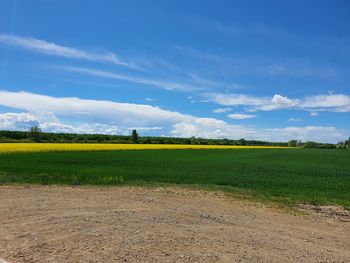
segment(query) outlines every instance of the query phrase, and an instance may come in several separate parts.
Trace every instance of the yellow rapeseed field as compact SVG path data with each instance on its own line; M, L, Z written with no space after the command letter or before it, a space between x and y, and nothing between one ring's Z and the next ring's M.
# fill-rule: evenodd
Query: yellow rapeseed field
M249 149L272 148L288 148L286 147L262 146L231 146L209 145L187 145L165 144L94 144L72 143L0 143L0 153L13 152L28 152L51 151L97 151L120 150L136 150L159 149Z

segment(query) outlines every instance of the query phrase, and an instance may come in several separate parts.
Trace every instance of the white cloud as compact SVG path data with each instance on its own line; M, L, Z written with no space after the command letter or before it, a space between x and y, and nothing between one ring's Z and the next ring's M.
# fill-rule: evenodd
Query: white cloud
M134 69L138 69L138 67L131 63L120 60L114 53L103 53L91 52L83 50L60 45L42 40L37 39L28 37L21 37L13 35L0 34L0 43L25 49L34 52L55 56L92 61L99 62L107 62L115 64Z
M39 126L42 130L47 131L53 131L57 133L76 133L74 132L80 133L85 133L81 131L79 127L74 127L70 125L63 124L59 122L54 123L46 122L41 122Z
M293 117L287 120L290 122L300 122L303 120L299 118L293 118Z
M282 96L278 94L275 95L270 99L266 97L259 97L242 94L234 94L214 93L210 93L205 96L213 101L221 105L232 106L237 106L242 105L247 106L251 106L253 110L261 110L268 111L287 108L294 107L298 104L298 100L294 100L287 98L289 97Z
M127 129L131 130L136 129L136 130L143 131L151 131L154 130L152 131L161 130L164 128L160 127L132 127Z
M276 140L287 141L291 139L295 139L303 141L307 141L330 142L335 143L344 139L341 138L346 138L346 132L341 131L334 127L310 126L305 127L290 127L271 129L266 130L267 134L274 136L276 136Z
M42 123L38 126L45 131L58 132L67 133L90 134L106 134L115 135L119 134L125 135L129 135L131 130L134 129L138 130L139 132L154 131L162 130L162 127L129 127L131 128L121 126L108 124L92 123L85 123L77 125L68 125L60 123Z
M0 130L18 130L25 131L29 130L32 126L39 126L42 130L51 132L62 133L69 133L92 134L123 134L125 135L130 134L130 130L135 129L142 132L147 131L154 131L161 130L163 127L133 127L129 128L125 127L121 127L116 125L93 123L85 123L73 125L64 124L60 122L47 122L40 120L35 116L29 113L6 113L4 114L0 114Z
M299 101L290 99L287 97L276 94L276 96L275 94L269 103L260 107L261 110L268 111L280 109L290 108L294 107L299 103L297 102Z
M82 122L97 122L107 123L112 121L117 123L121 126L157 126L163 123L178 122L189 116L175 112L163 110L159 108L148 105L125 103L119 103L110 101L94 100L88 100L77 98L58 98L42 95L34 94L26 92L14 92L0 91L0 105L17 109L25 110L34 115L42 119L46 122L57 122L54 117L48 118L46 116L69 117ZM84 114L79 113L84 112Z
M233 110L231 109L233 108L227 107L223 108L218 108L213 110L214 113L227 113Z
M311 111L310 116L315 117L319 116L319 113L317 112L312 112Z
M233 119L239 119L237 120L246 119L255 118L256 116L257 115L248 114L237 113L233 114L230 114L226 116Z
M329 94L327 95L320 95L307 97L303 99L299 105L299 107L304 108L312 109L316 108L323 109L327 109L331 111L344 112L350 112L350 97L346 95L340 94Z
M195 119L188 120L178 123L174 125L174 129L171 131L172 135L179 137L190 137L192 136L204 138L233 138L238 139L240 138L261 139L263 138L261 134L257 129L251 128L241 125L233 125L229 124L224 121L216 119L210 118L193 118Z
M268 99L266 98L262 98L241 94L232 94L212 93L208 93L204 95L209 99L221 105L229 106L240 105L259 106L268 103Z
M298 109L318 111L345 112L350 112L350 96L342 94L335 94L321 95L311 96L299 99L297 98L290 98L277 94L276 94L270 99L266 97L259 97L242 94L209 93L204 95L212 101L220 105L229 106L248 106L246 110L249 111L259 110L268 111L284 109Z
M182 137L189 137L193 136L205 138L232 138L236 139L240 138L269 141L287 141L291 139L295 139L303 141L309 141L328 142L335 143L345 139L347 135L347 131L341 131L334 127L311 126L301 127L291 127L268 129L260 129L239 125L231 125L221 120L213 119L198 118L194 120L182 122L174 125L174 130L172 131L172 135Z
M39 124L39 120L34 116L28 113L2 113L4 114L0 114L0 129L3 130L13 130L14 126L16 129L23 130L28 130L30 127L35 126Z
M158 99L152 98L145 98L146 101L153 102L158 101Z
M140 84L158 87L166 90L170 90L191 91L200 90L200 88L193 85L179 83L160 80L156 80L137 77L125 75L120 74L96 69L80 67L56 67L56 68L67 71L72 72L86 74L99 77L120 80Z
M94 133L113 134L130 134L130 129L135 128L145 132L156 132L162 129L162 134L174 136L187 137L193 136L207 138L228 138L237 139L241 138L274 141L286 141L290 139L311 140L325 142L336 142L348 138L349 131L338 130L334 127L316 127L312 126L302 127L290 127L274 129L262 129L240 125L233 125L221 120L213 118L202 118L177 112L169 111L148 105L125 103L97 100L89 100L77 98L58 98L24 92L16 92L0 91L0 105L23 111L22 113L8 113L0 114L0 129L27 130L34 125L39 125L44 131L61 132Z

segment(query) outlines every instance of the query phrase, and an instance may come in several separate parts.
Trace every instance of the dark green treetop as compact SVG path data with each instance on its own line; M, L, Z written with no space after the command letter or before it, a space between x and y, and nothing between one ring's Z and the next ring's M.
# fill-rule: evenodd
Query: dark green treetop
M133 143L138 143L139 141L139 137L136 129L134 129L132 130L131 139Z

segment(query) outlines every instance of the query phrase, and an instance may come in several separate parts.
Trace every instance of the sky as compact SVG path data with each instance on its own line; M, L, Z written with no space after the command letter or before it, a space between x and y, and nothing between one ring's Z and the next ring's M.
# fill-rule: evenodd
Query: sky
M214 0L125 1L111 0L98 1L42 0L0 0L0 130L26 130L35 125L48 132L120 134L130 134L132 129L137 129L140 135L159 136L246 139L277 141L287 141L291 139L334 143L348 139L350 134L350 2L346 0L291 1L279 0L254 1Z

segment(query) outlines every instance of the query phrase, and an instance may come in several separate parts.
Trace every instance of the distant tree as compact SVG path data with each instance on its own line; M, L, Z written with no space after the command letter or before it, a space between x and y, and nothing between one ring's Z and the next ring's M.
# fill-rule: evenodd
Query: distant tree
M349 139L346 141L345 142L346 145L350 145L350 136Z
M246 140L242 138L243 139L239 139L238 142L239 145L246 145Z
M197 144L197 140L195 136L193 136L189 138L190 142L190 144Z
M136 129L134 129L132 130L131 139L133 143L138 143L139 139L139 137Z
M305 143L303 147L304 148L316 148L317 147L317 143L309 141Z
M34 126L32 127L31 127L29 131L31 139L35 141L36 142L40 142L41 136L42 131L41 130L38 126Z
M223 138L225 139L222 139L222 144L224 145L228 145L229 144L229 140L227 138Z
M346 142L345 140L345 148L350 149L350 136L349 138Z
M297 140L291 140L289 141L288 142L288 147L297 147Z
M337 149L346 149L346 142L348 141L343 141L345 142L341 141L337 143L336 146Z

